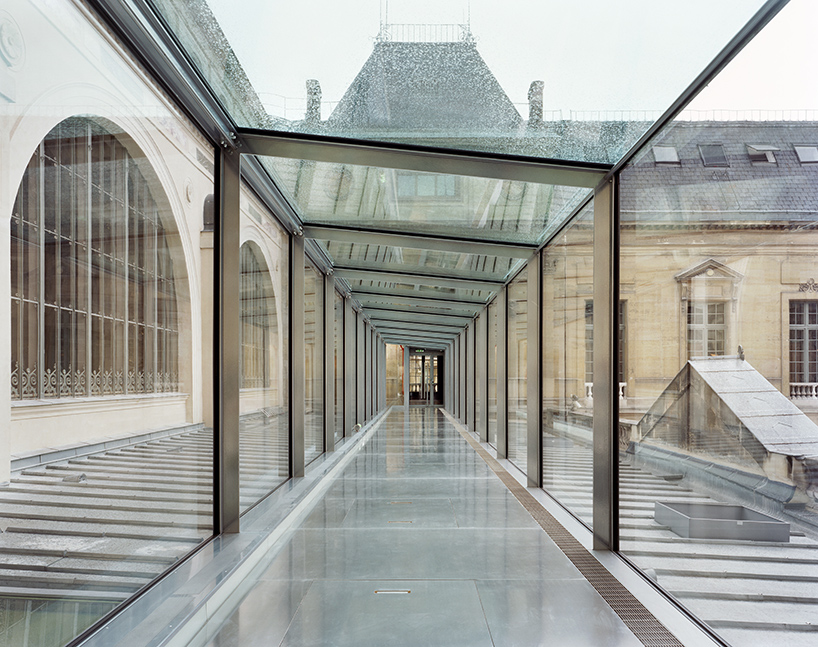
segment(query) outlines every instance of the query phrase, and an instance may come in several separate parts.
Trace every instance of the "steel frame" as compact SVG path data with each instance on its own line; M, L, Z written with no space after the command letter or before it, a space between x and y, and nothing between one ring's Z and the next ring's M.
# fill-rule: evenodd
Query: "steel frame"
M289 232L295 232L301 225L297 214L256 159L246 158L239 165L239 154L262 154L432 172L551 183L596 188L602 174L613 180L597 187L595 200L594 337L595 410L594 425L594 542L597 549L618 550L618 506L616 408L614 361L619 261L615 181L624 167L658 131L668 124L788 2L784 0L769 0L619 162L614 167L433 149L375 142L358 142L284 133L266 133L238 129L168 27L146 0L87 0L134 57L179 105L217 149L215 263L214 393L216 430L214 446L214 534L237 532L239 524L238 440L239 364L238 331L239 291L239 195L242 178L261 198ZM505 456L507 302L504 289L499 293L501 315L498 321L498 456ZM446 353L447 392L454 398L454 344ZM345 342L357 332L351 301L345 299ZM356 359L348 350L351 344L345 343L345 382L348 387L357 374L349 369ZM291 352L290 367L295 378L299 364ZM347 388L345 397L355 399L355 389ZM296 401L290 398L291 415ZM71 642L76 644L87 632Z
M538 250L535 245L475 240L464 238L397 232L371 227L357 226L353 227L325 224L309 224L302 227L305 237L324 241L375 245L486 256L525 259L529 258Z
M243 152L253 155L315 161L319 162L405 170L427 173L435 173L586 188L593 189L612 167L608 164L547 159L467 151L454 151L423 146L300 134L286 132L239 128L237 134L243 145Z
M383 283L399 283L423 286L443 287L447 288L495 292L502 288L505 283L501 280L491 281L485 279L453 278L446 275L423 274L404 272L337 267L333 272L339 277L348 280L376 281Z
M368 290L358 287L350 290L352 296L358 300L369 298L367 297L390 299L423 305L435 303L450 304L453 306L466 305L472 305L480 309L485 306L491 301L488 298L484 301L453 296L443 297L435 297L408 293L404 291L385 292L376 290Z

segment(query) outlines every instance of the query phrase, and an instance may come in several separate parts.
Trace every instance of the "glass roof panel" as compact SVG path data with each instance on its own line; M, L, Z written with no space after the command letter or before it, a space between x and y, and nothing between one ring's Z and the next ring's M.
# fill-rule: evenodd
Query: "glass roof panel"
M335 267L359 267L374 270L419 272L473 278L485 278L491 280L502 280L519 268L524 261L520 259L472 254L421 249L395 247L395 246L320 240L319 242L325 249L332 260Z
M373 280L347 280L354 294L361 292L382 294L386 293L410 297L414 296L456 300L479 301L485 302L497 291L489 290L479 290L441 287L429 285L417 285L409 283L403 283Z
M649 0L586 0L582 3L535 0L506 0L500 12L494 0L390 0L377 10L371 0L319 0L284 5L263 0L212 0L204 1L151 0L239 126L418 144L580 161L616 162L696 77L763 4L763 0L689 0L672 3Z
M375 229L381 231L462 237L470 239L532 244L540 243L547 233L559 226L590 193L589 189L514 181L389 169L347 164L339 164L282 158L264 157L277 182L306 224L326 224Z

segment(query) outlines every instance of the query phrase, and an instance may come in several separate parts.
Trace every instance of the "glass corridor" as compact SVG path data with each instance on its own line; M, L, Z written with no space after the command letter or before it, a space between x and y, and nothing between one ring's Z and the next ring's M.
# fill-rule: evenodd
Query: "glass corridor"
M423 518L443 532L462 529L459 505L504 539L541 517L532 497L607 568L621 560L639 574L628 584L641 598L661 599L676 615L658 614L680 643L742 646L814 644L818 573L818 293L813 237L818 219L818 109L812 32L818 9L808 0L589 3L587 12L513 0L501 14L487 3L391 1L377 12L351 1L288 6L219 0L8 0L0 10L0 354L7 368L0 376L0 645L49 647L191 640L225 621L228 574L248 574L270 550L328 484L444 471L447 487L487 486L466 496L428 495L454 516ZM452 578L479 582L468 593L494 599L482 618L495 640L505 618L553 597L533 571L503 589L486 572ZM356 496L321 498L325 531L356 520L370 525L380 500ZM281 607L334 594L311 556L303 578L321 586L281 594ZM543 525L495 554L507 564L563 531ZM536 616L508 640L534 641L545 616ZM460 582L429 593L452 598Z

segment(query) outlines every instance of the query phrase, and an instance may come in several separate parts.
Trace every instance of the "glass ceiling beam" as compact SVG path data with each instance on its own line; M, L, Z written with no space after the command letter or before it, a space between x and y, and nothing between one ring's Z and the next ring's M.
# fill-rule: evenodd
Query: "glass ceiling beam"
M362 306L366 309L371 308L376 308L399 311L404 311L412 309L412 307L422 307L421 311L438 313L443 315L449 314L473 317L482 310L484 306L459 306L455 304L415 303L410 303L405 300L398 299L392 300L387 299L375 300L357 297Z
M447 268L430 265L424 266L387 262L383 263L369 262L365 260L343 259L343 264L335 264L333 270L337 272L346 271L368 271L372 277L377 273L392 273L397 272L403 274L403 267L411 270L405 274L414 278L426 279L438 285L443 285L437 281L441 279L447 279L488 282L494 287L488 288L495 291L504 284L500 277L504 280L508 273L498 274L493 274L489 272L483 272L465 271L453 268ZM516 268L511 269L516 275ZM414 271L416 267L418 271Z
M429 345L437 347L449 347L453 340L446 339L442 339L438 337L411 335L407 335L397 333L382 336L386 342L403 345L411 345L420 344ZM406 342L412 342L409 344Z
M453 338L434 336L426 336L422 335L418 336L406 335L399 332L393 333L385 333L389 338L395 340L400 339L404 343L409 342L413 344L421 343L431 345L448 345L455 339Z
M460 331L468 325L469 321L465 320L451 319L437 315L425 315L409 313L389 313L386 315L376 315L370 316L370 320L373 326L382 325L387 325L397 323L413 324L415 326L432 325L436 325L450 329L453 331Z
M334 272L336 276L348 280L354 280L401 283L422 286L440 287L456 289L474 290L495 292L503 287L504 281L491 281L460 278L454 278L431 275L423 275L388 271L373 270L336 268Z
M422 317L431 318L437 321L445 321L453 325L464 326L468 324L474 317L470 315L458 315L448 314L442 315L437 313L420 311L411 309L406 310L370 308L365 308L365 312L370 319L387 318L402 315L411 315L414 317Z
M354 228L326 225L308 225L303 228L304 235L309 238L334 242L365 244L468 254L525 259L530 258L538 249L536 245L523 245L496 243L450 237L433 236L422 234L402 234L371 228Z
M350 290L353 297L360 301L375 298L379 298L419 305L434 305L435 303L448 304L455 306L473 305L479 308L485 307L488 301L450 296L445 298L419 295L411 295L404 292L385 292L374 290L368 290L361 288L355 288Z
M456 311L448 310L444 308L439 309L429 308L419 308L415 306L410 306L375 304L363 306L365 311L370 314L373 312L380 313L403 312L408 312L420 314L425 314L438 317L442 317L449 316L463 319L468 321L474 318L479 310Z
M406 144L385 143L252 129L238 129L243 146L243 153L261 156L276 157L339 164L345 164L443 174L528 182L593 189L606 175L612 165L599 163L565 161L442 149Z
M439 333L445 335L457 336L463 328L452 328L444 326L427 324L421 324L423 328L419 328L417 323L386 321L379 320L374 323L380 332L388 331L393 332L397 331L404 332Z

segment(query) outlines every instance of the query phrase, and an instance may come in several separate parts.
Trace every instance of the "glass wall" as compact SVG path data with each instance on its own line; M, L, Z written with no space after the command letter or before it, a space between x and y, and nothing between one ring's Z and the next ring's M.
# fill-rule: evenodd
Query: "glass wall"
M497 397L497 378L498 344L502 343L498 338L498 308L496 299L487 307L487 325L488 349L487 354L488 406L488 443L497 448L497 414L498 410Z
M507 425L508 443L507 458L525 472L527 452L527 382L528 310L526 269L524 271L507 286L508 294L507 323L507 360L508 392Z
M0 381L0 546L4 573L0 604L0 644L60 647L143 588L213 534L212 317L204 314L200 294L213 294L212 209L214 151L173 105L122 54L122 49L73 2L30 3L13 0L0 11L0 157L2 161L0 267L0 357L6 367Z
M730 644L806 644L814 639L814 620L818 604L805 582L816 574L812 553L818 549L818 484L814 457L818 448L818 395L814 365L818 352L818 294L814 251L818 226L818 115L814 111L734 113L699 110L706 95L691 106L696 119L679 119L657 134L621 175L620 382L620 530L622 551ZM786 94L813 83L812 68L793 66L794 55L780 44L809 38L796 19L800 5L792 2L708 87L714 93L745 92L748 105L758 105L771 92ZM750 89L742 81L753 74Z
M334 322L333 326L334 348L334 370L335 388L334 392L335 404L335 439L337 443L344 437L344 404L345 400L344 387L344 314L345 306L343 296L336 291L334 295Z
M307 261L304 271L304 301L305 371L306 388L305 397L305 464L309 463L324 451L323 437L324 427L324 344L324 296L323 275Z
M289 396L287 327L288 317L288 240L286 235L274 222L271 216L246 195L242 202L242 210L246 215L263 213L270 226L259 232L255 240L245 242L241 248L240 316L241 370L239 439L241 511L246 510L286 480L289 476ZM279 271L271 272L269 267L278 267Z
M484 425L487 369L486 362L486 328L487 312L485 310L475 319L472 325L475 331L474 356L474 417L475 421L474 432L483 433L480 426Z
M593 463L593 424L592 370L593 338L593 203L590 203L543 251L542 344L543 415L542 420L543 488L590 526L592 519Z
M393 344L386 344L386 402L387 406L402 406L404 402L404 353L407 352L405 347Z

